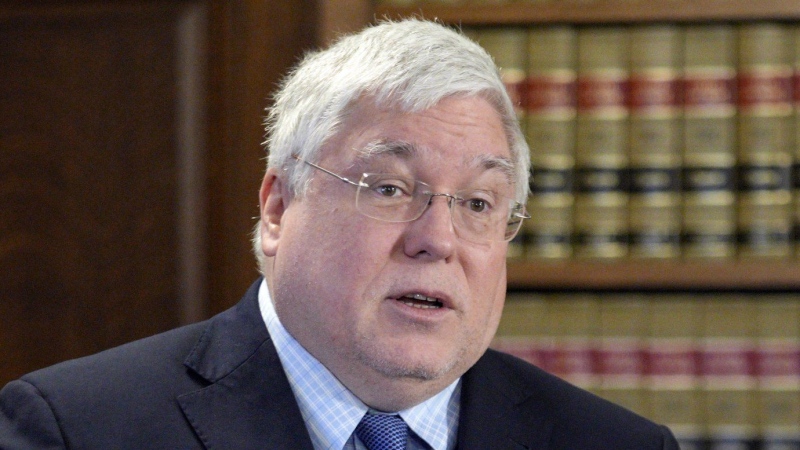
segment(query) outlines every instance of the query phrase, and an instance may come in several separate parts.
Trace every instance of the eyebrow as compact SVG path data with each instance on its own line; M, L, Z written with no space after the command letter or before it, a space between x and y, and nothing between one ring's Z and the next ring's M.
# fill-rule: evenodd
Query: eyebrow
M407 141L395 140L386 140L383 139L370 142L357 152L356 158L363 162L375 157L390 156L395 156L405 160L411 159L422 150L416 145ZM481 167L485 170L499 170L507 179L510 185L515 185L515 165L511 158L482 154L475 157L469 164L477 167Z
M410 142L394 140L390 141L382 139L370 142L357 152L357 159L364 161L374 157L389 156L395 156L404 159L410 159L418 153L418 147Z

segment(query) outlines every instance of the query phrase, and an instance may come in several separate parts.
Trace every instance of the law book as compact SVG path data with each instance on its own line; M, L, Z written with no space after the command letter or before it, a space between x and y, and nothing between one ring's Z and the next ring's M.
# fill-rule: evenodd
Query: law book
M526 254L529 259L562 259L571 256L572 209L574 204L573 183L573 172L575 161L577 30L569 26L537 26L530 28L528 36L528 68L525 105L526 135L531 151L532 176L530 185L532 194L528 201L527 208L532 218L523 222Z
M753 358L755 348L756 302L744 295L728 294L715 294L704 300L703 333L701 344L700 374L707 428L709 448L714 450L732 448L751 448L758 439L758 429L756 425L756 391L757 383Z
M683 41L680 28L675 24L635 25L631 31L630 100L630 145L629 150L630 182L629 216L630 256L646 258L677 258L680 254L681 210L680 176L681 164L681 138L680 72L682 68Z
M667 425L672 430L683 449L703 450L705 434L705 419L700 382L700 339L702 332L704 305L695 295L669 293L653 297L649 308L646 381L650 411L649 417L657 422Z
M642 415L648 415L647 393L645 389L645 379L647 340L648 311L649 303L643 294L618 294L605 295L600 304L600 327L595 360L599 384L597 392L600 396Z
M575 180L574 235L574 256L581 258L619 258L627 255L628 218L627 168L628 164L628 101L627 90L629 62L629 49L628 28L618 26L598 27L589 26L578 30L578 67Z
M527 31L526 27L506 26L482 29L478 34L478 42L494 60L500 71L501 78L512 101L521 123L524 123L524 86L526 78L528 51L527 38Z
M794 48L793 98L794 104L794 145L792 175L792 192L793 202L792 206L793 224L793 242L795 257L800 259L800 25L794 25L791 30Z
M502 80L515 108L520 125L524 133L524 89L527 67L527 29L523 27L509 26L502 26L482 29L478 32L477 37L478 42L494 60L499 69ZM509 243L508 258L521 258L524 253L525 231L523 231Z
M757 334L755 360L755 374L757 382L757 421L763 449L800 449L800 304L796 296L783 294L761 295L757 300L756 329Z
M682 255L687 258L732 258L736 253L736 224L734 172L736 161L736 116L735 93L736 67L736 30L731 24L706 24L702 25L687 25L684 31L683 120L684 136L682 154L683 165L682 178L683 201L682 206Z
M792 43L787 26L776 21L739 24L738 102L739 114L739 133L738 226L739 256L744 257L788 257L791 253L792 216L791 211L791 171L793 155L792 84Z
M547 299L546 295L533 292L508 293L502 316L495 336L492 343L494 349L511 354L537 366L542 366L542 349L546 331L547 313Z
M547 371L585 389L593 390L597 388L597 374L594 361L594 346L598 333L599 301L598 296L588 293L558 293L552 294L547 303L546 337L542 347L542 368Z

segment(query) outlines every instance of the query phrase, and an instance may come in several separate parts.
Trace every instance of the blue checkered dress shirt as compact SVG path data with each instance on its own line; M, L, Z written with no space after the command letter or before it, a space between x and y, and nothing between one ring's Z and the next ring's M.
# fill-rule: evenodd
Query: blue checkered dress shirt
M270 297L266 282L262 282L259 291L259 303L262 316L273 341L310 435L315 450L364 450L365 447L355 435L354 430L369 408L345 387L315 358L304 349L285 329L278 318ZM398 413L411 429L407 450L455 450L460 402L460 378L435 396L416 406Z

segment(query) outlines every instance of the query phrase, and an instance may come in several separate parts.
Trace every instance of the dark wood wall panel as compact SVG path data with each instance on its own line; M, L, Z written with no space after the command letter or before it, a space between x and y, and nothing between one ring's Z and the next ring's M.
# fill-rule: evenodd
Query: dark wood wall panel
M187 81L199 79L192 69L196 56L192 24L197 22L197 3L148 3L138 4L106 2L103 6L3 7L0 21L0 280L0 384L25 372L68 358L84 355L177 326L183 322L205 315L206 298L185 298L186 286L193 286L193 294L204 293L197 261L187 266L184 234L190 234L198 247L205 248L203 217L187 220L187 205L206 196L197 175L204 156L201 139L187 139L185 132L205 129L196 123L204 116L187 114L187 103L201 109L205 101ZM186 274L187 267L195 267L193 274ZM199 218L199 227L190 229Z
M210 207L210 311L217 312L235 304L258 275L254 258L251 251L250 237L258 212L258 190L265 170L264 133L263 122L266 107L275 88L289 67L296 63L304 52L315 47L319 17L317 0L274 1L270 0L233 0L213 3L211 30L212 48L212 83L211 140L209 144Z
M264 170L263 120L270 95L284 73L307 50L315 46L320 24L317 0L280 1L262 0L151 1L0 1L0 386L21 374L66 359L85 355L209 316L235 303L257 274L248 238L257 214L258 187Z

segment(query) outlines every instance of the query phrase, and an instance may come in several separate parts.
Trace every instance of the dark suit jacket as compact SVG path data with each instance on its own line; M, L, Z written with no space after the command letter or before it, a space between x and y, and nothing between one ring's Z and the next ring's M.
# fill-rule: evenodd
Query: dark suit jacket
M203 323L194 324L84 358L69 361L32 373L10 383L0 393L0 450L61 448L80 449L311 449L311 443L297 405L258 308L256 282L237 306ZM667 429L578 389L518 359L490 350L463 376L461 412L458 435L459 449L622 450L675 449L679 447Z

